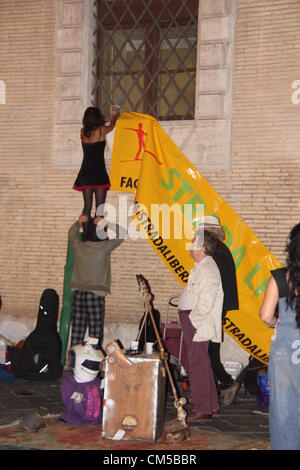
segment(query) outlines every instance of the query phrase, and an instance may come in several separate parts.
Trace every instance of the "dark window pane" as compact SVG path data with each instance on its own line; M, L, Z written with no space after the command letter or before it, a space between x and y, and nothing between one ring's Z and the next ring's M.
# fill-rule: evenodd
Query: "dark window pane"
M194 119L197 36L198 0L99 0L98 29L98 75L96 81L98 103L105 113L109 112L110 105L114 103L121 105L123 109L151 114L160 120L179 119Z

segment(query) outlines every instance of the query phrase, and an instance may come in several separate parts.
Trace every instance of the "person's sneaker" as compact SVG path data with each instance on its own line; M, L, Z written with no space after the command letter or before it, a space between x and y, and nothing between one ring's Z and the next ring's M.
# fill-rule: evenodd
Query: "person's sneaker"
M222 400L222 406L225 407L229 406L234 400L241 386L237 381L234 381L232 385L226 389L221 392Z

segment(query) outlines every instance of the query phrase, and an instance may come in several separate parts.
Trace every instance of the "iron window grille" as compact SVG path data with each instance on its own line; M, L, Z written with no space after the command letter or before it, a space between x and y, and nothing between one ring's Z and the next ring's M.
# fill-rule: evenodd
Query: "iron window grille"
M109 112L111 104L119 104L122 109L150 114L162 121L194 119L197 37L198 13L199 0L98 0L97 35L97 49L96 53L97 69L94 92L97 97L97 103L105 113Z

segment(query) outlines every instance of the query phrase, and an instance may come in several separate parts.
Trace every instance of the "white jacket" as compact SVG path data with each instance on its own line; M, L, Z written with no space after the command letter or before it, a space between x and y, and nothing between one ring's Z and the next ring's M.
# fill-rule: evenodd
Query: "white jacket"
M207 256L195 265L190 272L187 285L188 292L192 302L192 310L189 316L190 320L196 330L193 341L206 341L210 340L214 342L221 342L222 332L222 316L223 296L224 298L220 273L216 263L211 256Z

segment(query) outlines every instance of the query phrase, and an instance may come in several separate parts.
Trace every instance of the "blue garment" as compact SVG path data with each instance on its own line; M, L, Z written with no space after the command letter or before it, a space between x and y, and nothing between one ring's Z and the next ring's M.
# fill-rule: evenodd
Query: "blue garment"
M268 408L269 406L269 402L270 384L268 374L269 373L265 370L259 370L257 374L257 382L259 390L257 397L257 404L262 407L264 408Z
M300 329L296 327L295 310L287 306L286 297L279 298L279 318L271 344L269 366L268 371L270 383L269 417L270 427L271 450L300 450Z
M0 367L0 382L12 382L14 379L14 375L11 373L10 373L2 367Z

